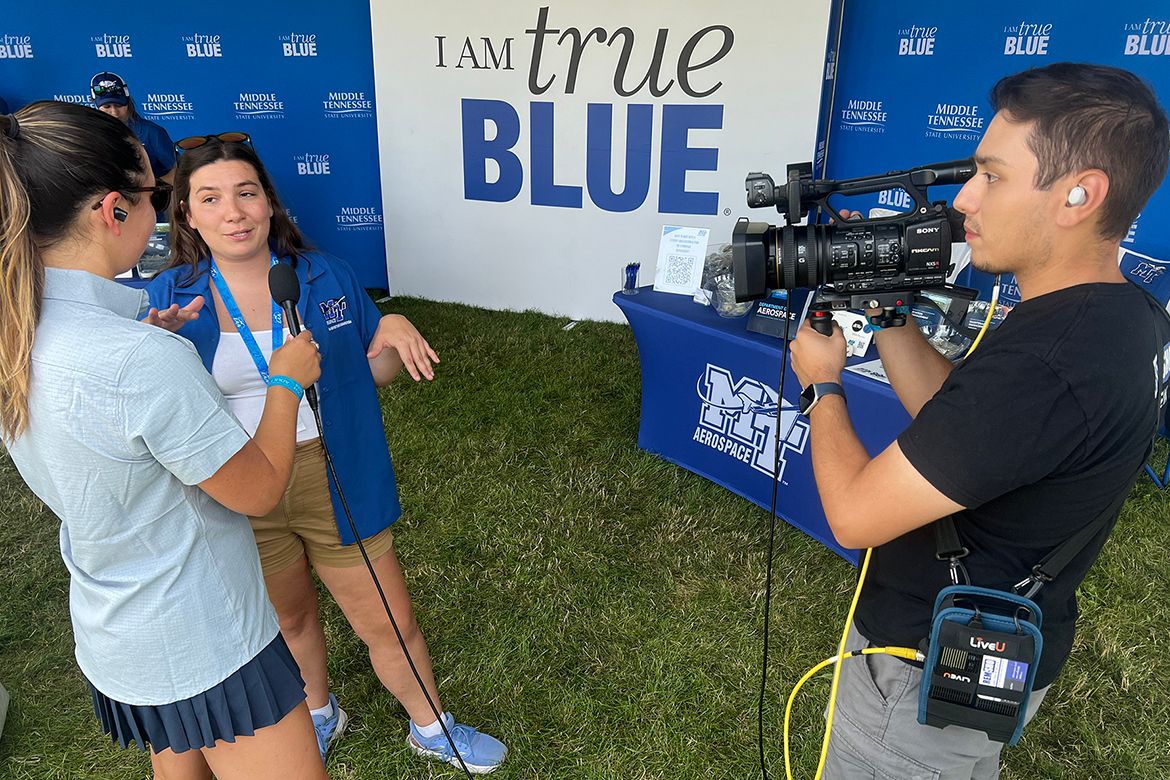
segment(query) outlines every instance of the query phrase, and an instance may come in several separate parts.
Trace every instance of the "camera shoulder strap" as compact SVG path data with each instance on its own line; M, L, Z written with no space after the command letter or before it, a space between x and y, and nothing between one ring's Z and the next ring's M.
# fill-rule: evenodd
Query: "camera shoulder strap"
M1033 568L1030 575L1015 585L1014 589L1026 598L1032 598L1044 584L1053 580L1106 526L1102 521L1114 514L1111 507L1050 552ZM958 572L962 571L964 578L971 584L960 561L969 551L961 542L952 516L948 515L935 522L936 556L939 560L950 562L952 579L958 585Z

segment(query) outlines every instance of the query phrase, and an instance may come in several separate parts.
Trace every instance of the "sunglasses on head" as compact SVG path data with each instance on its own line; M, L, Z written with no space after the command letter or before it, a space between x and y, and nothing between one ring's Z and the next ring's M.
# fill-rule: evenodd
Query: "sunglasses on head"
M247 133L240 131L230 131L217 134L185 137L174 143L174 150L177 155L202 147L211 142L230 143L245 143L251 145L251 138Z
M92 87L91 91L95 97L110 94L121 96L125 96L125 86L111 83L103 83Z
M150 193L149 199L152 207L157 212L165 211L169 204L172 191L172 185L164 182L159 182L153 187L123 188L116 191L123 194L134 193ZM100 201L91 208L95 210L101 207L102 202Z

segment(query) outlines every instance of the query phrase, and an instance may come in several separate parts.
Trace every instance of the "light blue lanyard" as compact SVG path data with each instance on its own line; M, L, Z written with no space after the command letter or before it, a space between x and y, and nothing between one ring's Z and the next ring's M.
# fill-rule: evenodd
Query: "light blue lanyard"
M268 364L255 338L249 328L225 280L218 270L213 257L211 263L211 277L233 321L244 342L263 381L267 384L269 379ZM283 343L283 311L273 300L272 305L272 349L274 353ZM271 265L276 265L278 261L274 254L271 255Z

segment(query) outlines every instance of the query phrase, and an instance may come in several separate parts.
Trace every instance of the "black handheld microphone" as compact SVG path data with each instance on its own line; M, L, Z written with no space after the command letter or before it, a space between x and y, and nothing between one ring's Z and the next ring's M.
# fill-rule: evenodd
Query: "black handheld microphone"
M296 308L299 299L300 289L299 281L293 268L285 263L278 263L271 266L268 278L271 298L283 309L291 336L295 337L301 332L302 328ZM311 385L305 388L305 394L311 409L315 412L318 410L318 398L315 385Z

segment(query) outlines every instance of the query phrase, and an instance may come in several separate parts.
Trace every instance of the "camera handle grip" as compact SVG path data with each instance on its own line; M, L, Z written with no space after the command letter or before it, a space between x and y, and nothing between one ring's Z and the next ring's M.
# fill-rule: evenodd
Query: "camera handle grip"
M808 320L811 327L817 332L827 337L832 336L833 321L831 311L827 309L811 308L808 314Z

